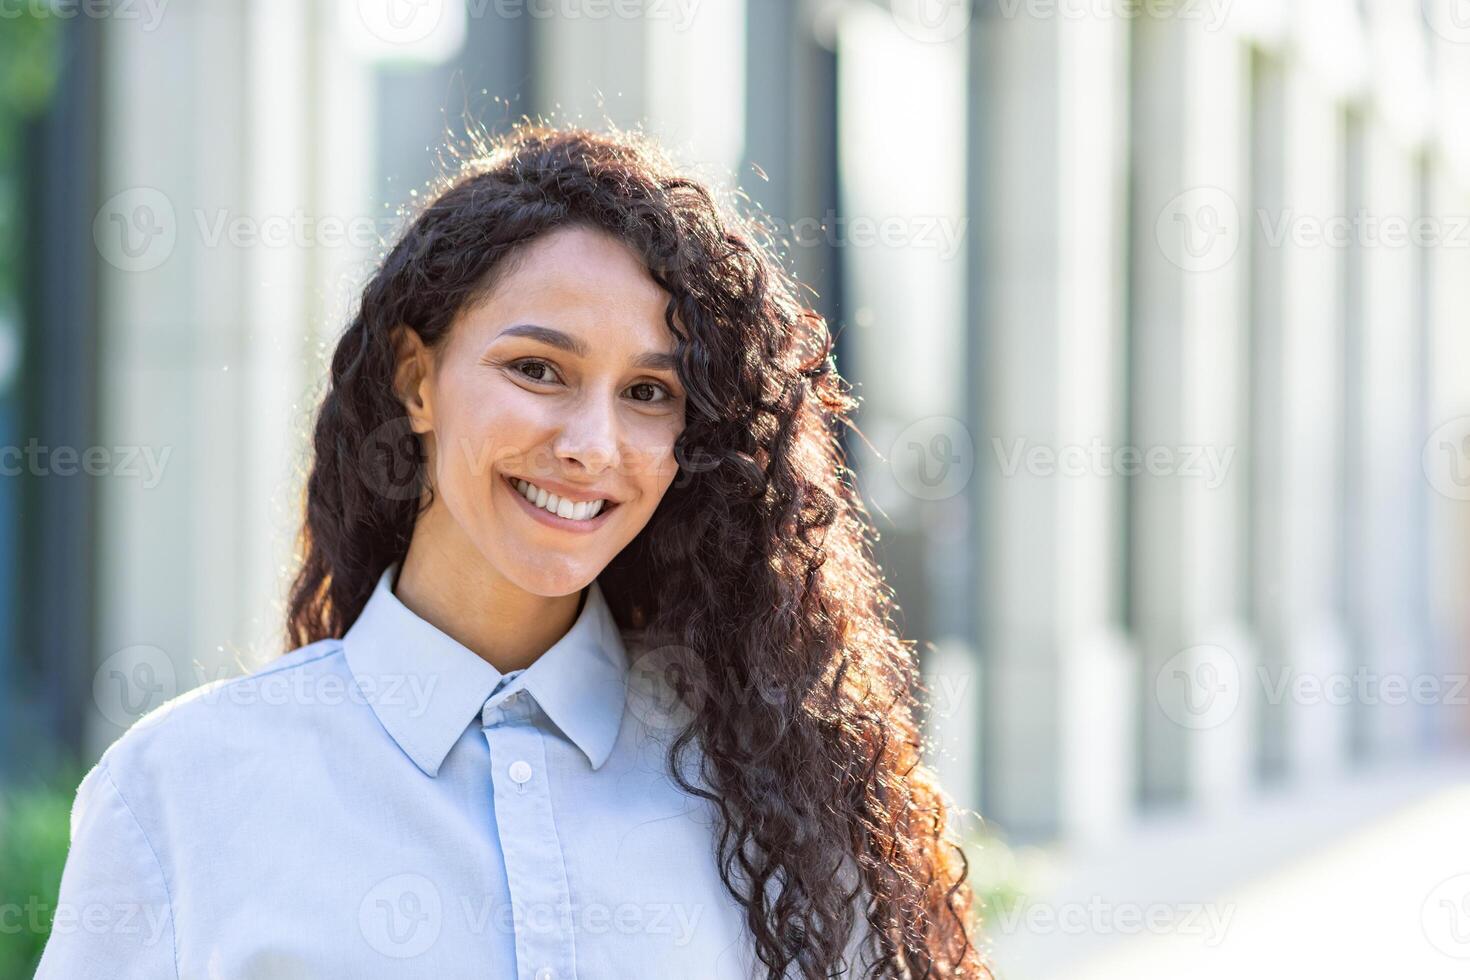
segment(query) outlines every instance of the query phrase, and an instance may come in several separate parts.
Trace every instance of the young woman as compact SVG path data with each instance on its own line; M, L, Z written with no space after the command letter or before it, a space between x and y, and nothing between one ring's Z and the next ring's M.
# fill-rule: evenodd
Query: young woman
M467 159L416 217L365 288L360 308L337 347L316 424L299 571L289 604L289 654L257 672L198 688L148 715L112 745L78 790L72 845L41 977L663 977L989 976L979 950L964 855L950 835L947 800L920 759L912 652L889 625L890 595L871 558L871 528L835 439L855 405L830 356L831 336L749 222L722 206L643 137L524 124Z

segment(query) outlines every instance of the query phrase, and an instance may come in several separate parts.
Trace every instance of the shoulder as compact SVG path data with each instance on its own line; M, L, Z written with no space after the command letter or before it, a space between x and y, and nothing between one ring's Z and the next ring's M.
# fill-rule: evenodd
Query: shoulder
M331 702L334 690L344 694L351 677L346 668L340 639L324 639L291 651L242 675L211 681L170 699L143 715L104 751L99 761L125 800L164 782L191 783L266 754L287 742L294 730L322 719L317 707Z
M155 846L115 782L106 760L101 760L85 775L78 788L70 816L70 841L44 950L35 975L38 980L48 980L95 975L101 964L108 963L109 975L122 978L171 977L178 976L172 895Z
M359 725L365 705L353 697L340 639L327 639L299 648L239 676L212 681L171 699L141 717L107 748L77 788L70 816L70 845L57 900L55 921L37 977L97 976L98 964L109 963L109 976L130 978L177 976L173 932L174 902L196 885L200 868L209 868L224 844L248 852L260 838L240 829L239 815L251 806L285 810L295 786L291 781L303 754L330 756L344 726ZM128 920L100 930L95 920L113 910L127 910Z

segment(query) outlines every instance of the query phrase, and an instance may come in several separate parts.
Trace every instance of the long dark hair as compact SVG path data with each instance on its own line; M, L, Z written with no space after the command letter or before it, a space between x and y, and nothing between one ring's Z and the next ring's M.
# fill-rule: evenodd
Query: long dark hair
M830 977L860 925L873 977L991 977L974 937L978 931L966 857L946 820L954 811L922 758L916 693L923 690L912 648L891 626L892 598L872 555L873 528L837 441L858 403L835 368L827 322L802 304L761 220L724 205L639 132L557 128L525 120L498 138L475 135L375 271L332 358L329 384L316 418L298 572L290 594L287 628L291 648L344 633L362 610L382 569L405 556L426 486L422 452L393 391L394 327L407 324L431 347L443 341L457 313L487 294L518 249L554 228L579 224L603 230L634 246L671 299L665 313L688 402L685 426L674 447L681 471L644 529L598 578L618 623L697 653L698 697L669 747L668 768L683 789L713 803L722 818L716 854L724 884L744 907L758 957L778 979L795 963L804 977ZM701 786L685 778L682 765L692 745L699 747Z

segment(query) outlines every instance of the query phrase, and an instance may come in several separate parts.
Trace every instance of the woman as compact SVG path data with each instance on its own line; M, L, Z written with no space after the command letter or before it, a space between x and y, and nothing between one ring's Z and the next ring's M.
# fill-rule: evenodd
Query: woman
M843 466L835 436L856 405L833 368L830 333L758 239L760 228L731 214L642 137L524 124L471 157L419 213L372 278L332 360L330 387L317 415L300 567L289 604L289 654L257 672L198 688L148 715L113 745L80 786L58 917L40 976L320 977L333 976L699 977L989 976L976 945L964 855L948 835L946 800L919 758L912 653L889 626L889 595L870 554L871 525ZM137 929L63 927L74 909L131 907Z

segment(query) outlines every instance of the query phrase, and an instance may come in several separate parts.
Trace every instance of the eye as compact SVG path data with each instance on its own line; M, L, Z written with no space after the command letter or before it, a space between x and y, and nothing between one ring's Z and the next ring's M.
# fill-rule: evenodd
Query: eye
M663 398L655 399L651 398L635 397L635 400L656 404L665 401L670 400L675 396L664 385L654 382L639 382L631 386L628 391L637 391L645 389L657 392L662 392Z
M528 381L543 384L557 383L556 370L550 363L539 358L523 358L509 362L504 365L519 374ZM635 383L627 391L637 393L632 396L634 400L649 404L659 404L671 400L676 397L669 388L658 382L647 381Z
M554 380L554 370L548 362L534 358L526 358L511 363L509 367L521 374L529 380L541 383L548 383ZM553 377L537 376L529 373L524 368L538 369Z

